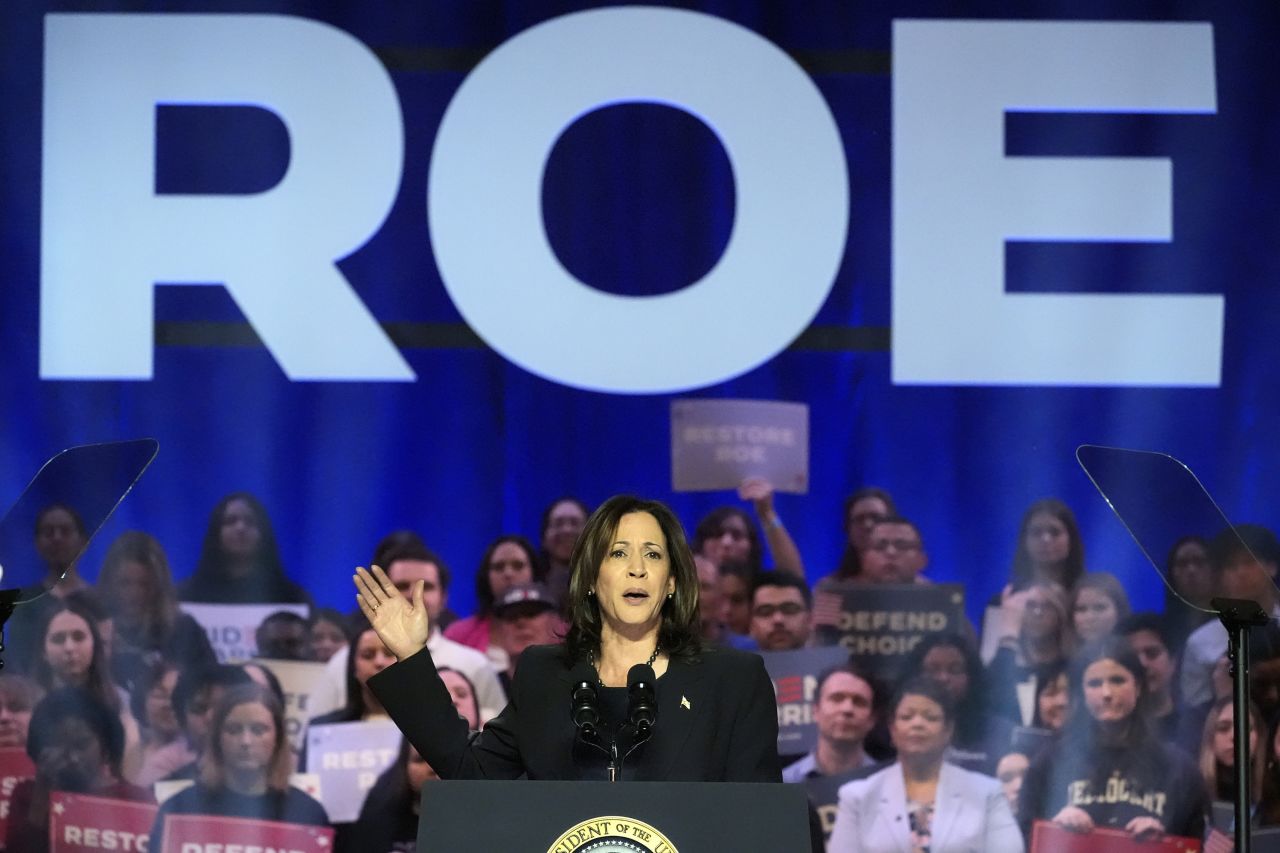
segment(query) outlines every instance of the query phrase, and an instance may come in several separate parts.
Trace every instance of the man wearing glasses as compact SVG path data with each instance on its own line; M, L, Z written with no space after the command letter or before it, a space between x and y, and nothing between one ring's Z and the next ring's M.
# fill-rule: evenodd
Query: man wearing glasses
M810 638L812 628L811 611L811 594L804 580L792 574L776 571L761 574L754 583L751 602L750 634L761 651L778 651L798 649L806 646Z
M928 561L919 530L913 522L898 516L880 518L873 526L861 556L862 570L857 580L869 584L908 584L928 582L921 574Z

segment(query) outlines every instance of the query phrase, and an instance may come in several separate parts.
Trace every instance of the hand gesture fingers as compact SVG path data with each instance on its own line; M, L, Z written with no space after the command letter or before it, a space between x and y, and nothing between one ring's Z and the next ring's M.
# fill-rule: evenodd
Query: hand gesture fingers
M357 603L384 644L400 660L424 648L429 635L429 618L423 600L423 581L415 582L410 601L406 601L380 567L374 566L370 572L359 566L353 579L357 589Z

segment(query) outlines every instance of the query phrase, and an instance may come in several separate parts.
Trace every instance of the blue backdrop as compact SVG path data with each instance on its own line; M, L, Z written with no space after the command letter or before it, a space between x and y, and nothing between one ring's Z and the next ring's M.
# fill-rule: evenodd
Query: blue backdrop
M968 583L971 615L1006 579L1021 511L1036 497L1060 495L1079 513L1090 568L1121 573L1140 606L1159 602L1158 582L1072 459L1080 442L1166 450L1194 467L1233 520L1274 523L1279 486L1274 438L1280 402L1268 378L1280 363L1280 204L1280 65L1280 5L1258 3L838 3L716 2L680 4L742 24L789 52L812 77L836 117L849 165L850 221L843 264L814 324L790 348L753 371L687 395L805 401L811 408L811 491L777 502L814 578L833 569L843 545L841 500L863 483L887 487L923 530L934 578ZM155 464L103 532L103 540L134 526L159 536L180 578L192 570L210 508L230 490L252 490L270 507L288 571L325 604L350 607L349 573L385 531L418 528L461 577L451 602L463 612L471 607L470 577L486 541L504 531L536 536L539 512L555 496L572 493L592 504L623 490L669 499L690 526L707 510L736 495L670 493L668 406L672 396L591 393L546 381L506 361L471 333L439 281L427 232L425 199L431 148L443 111L471 67L506 39L535 24L594 4L566 2L280 3L93 3L92 10L274 12L325 20L373 49L389 70L404 112L406 156L399 194L384 226L339 266L376 319L391 326L418 379L412 383L289 382L221 287L158 287L155 371L150 381L52 381L39 378L38 355L43 17L47 11L85 11L85 3L7 3L0 6L0 380L0 502L15 499L40 460L73 443L149 435L161 442ZM1007 123L1007 152L1022 155L1153 155L1173 158L1174 240L1168 244L1011 244L1005 255L1009 290L1221 293L1226 301L1222 383L1216 388L896 387L890 380L891 21L903 17L1206 21L1213 25L1218 110L1209 116L1015 115ZM734 215L733 177L724 152L704 124L673 108L629 105L589 113L560 139L545 170L543 208L547 231L561 261L583 280L609 292L642 295L678 290L710 269L727 241ZM252 192L274 184L288 164L289 138L280 123L261 111L163 109L158 114L156 192ZM706 326L733 326L737 305L725 304ZM627 330L619 345L650 346L641 330ZM93 578L101 540L85 566Z

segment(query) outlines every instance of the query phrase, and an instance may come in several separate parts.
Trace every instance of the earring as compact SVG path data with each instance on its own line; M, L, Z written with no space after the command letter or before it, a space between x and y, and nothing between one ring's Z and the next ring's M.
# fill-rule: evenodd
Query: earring
M668 593L666 597L669 600L673 599L673 595L672 593Z
M594 596L594 591L593 589L589 589L587 593L588 596Z

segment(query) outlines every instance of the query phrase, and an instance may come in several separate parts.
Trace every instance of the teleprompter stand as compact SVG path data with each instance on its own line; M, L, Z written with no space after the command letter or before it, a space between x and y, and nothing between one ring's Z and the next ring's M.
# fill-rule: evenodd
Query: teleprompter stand
M5 654L4 629L17 608L45 596L64 577L68 568L83 555L93 538L153 460L158 450L156 440L145 438L71 447L56 454L42 465L16 502L0 516L0 620L0 668ZM37 547L35 532L44 514L55 510L71 517L80 536L80 549L67 560L53 561ZM31 649L16 648L16 654L31 654Z
M1234 754L1237 797L1234 804L1234 827L1235 849L1238 853L1249 853L1251 846L1251 762L1248 749L1250 721L1249 716L1249 630L1253 627L1266 626L1270 616L1254 601L1237 599L1215 598L1209 603L1216 611L1228 634L1228 656L1231 664L1234 729Z
M763 783L483 781L430 781L423 786L417 849L423 853L466 850L511 850L556 853L627 850L657 853L722 853L727 850L808 851L810 847L807 800L803 786Z

